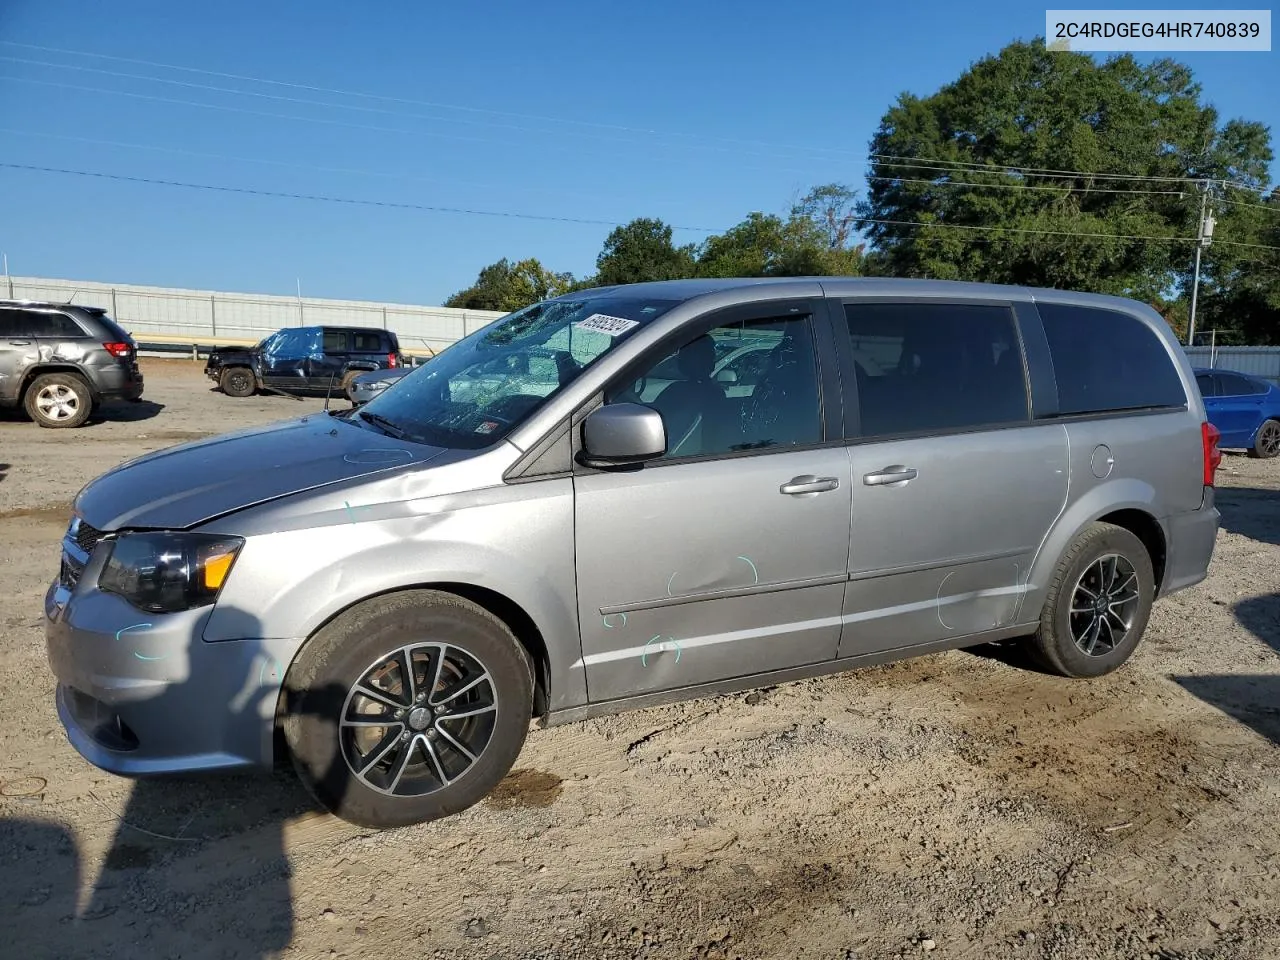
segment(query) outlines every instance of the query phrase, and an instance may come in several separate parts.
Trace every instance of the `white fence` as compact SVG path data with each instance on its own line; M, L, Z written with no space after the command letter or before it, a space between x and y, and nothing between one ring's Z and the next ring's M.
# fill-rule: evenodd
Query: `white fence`
M254 342L284 326L347 325L385 328L396 332L405 352L436 352L502 315L498 312L363 301L291 297L25 277L0 278L0 297L75 303L104 308L143 345L151 338L182 343L188 346L240 341Z

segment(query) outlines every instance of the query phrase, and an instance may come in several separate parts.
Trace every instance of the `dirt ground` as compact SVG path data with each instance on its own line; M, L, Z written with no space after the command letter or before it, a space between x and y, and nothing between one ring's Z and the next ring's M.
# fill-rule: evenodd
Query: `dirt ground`
M708 958L1137 958L1280 958L1280 465L1228 454L1219 477L1223 527L1208 581L1157 604L1144 644L1126 669L1097 682L1066 681L1018 667L1015 649L955 652L819 680L533 732L515 770L490 799L447 821L377 834L317 813L289 775L135 783L98 772L73 753L57 721L43 645L41 597L55 570L68 501L83 483L122 460L169 444L320 407L277 396L236 401L214 392L189 361L150 361L146 403L107 408L101 420L77 431L42 430L10 413L0 419L0 957L67 957Z

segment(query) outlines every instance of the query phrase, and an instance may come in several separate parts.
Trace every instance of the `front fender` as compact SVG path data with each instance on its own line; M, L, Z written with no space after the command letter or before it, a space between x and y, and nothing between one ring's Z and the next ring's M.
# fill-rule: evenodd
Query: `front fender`
M548 704L552 710L586 703L585 674L569 666L582 657L576 609L571 482L567 479L493 491L498 495L467 506L399 516L379 515L374 507L338 507L337 514L304 529L284 530L248 539L202 636L209 642L246 639L251 632L258 639L292 638L301 644L337 614L359 601L384 593L436 584L463 584L496 592L521 608L539 630L548 651ZM540 487L535 503L529 502L533 487Z
M1039 618L1050 582L1061 558L1071 543L1087 525L1104 516L1122 510L1130 509L1144 512L1157 521L1167 542L1168 527L1158 510L1158 493L1149 483L1133 478L1121 478L1099 483L1069 505L1053 524L1040 547L1030 569L1019 616L1020 622L1033 622Z

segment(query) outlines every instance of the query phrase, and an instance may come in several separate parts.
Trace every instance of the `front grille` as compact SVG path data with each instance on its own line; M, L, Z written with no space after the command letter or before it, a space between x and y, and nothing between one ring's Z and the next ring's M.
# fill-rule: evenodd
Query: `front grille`
M106 534L80 519L74 528L74 539L77 545L87 554L91 554L94 548Z

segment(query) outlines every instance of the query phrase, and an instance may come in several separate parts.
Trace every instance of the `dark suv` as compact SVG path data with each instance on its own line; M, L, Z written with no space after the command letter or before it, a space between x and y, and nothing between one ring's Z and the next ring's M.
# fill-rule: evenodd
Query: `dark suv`
M289 393L332 393L342 397L352 379L367 371L405 366L396 333L381 328L314 326L282 329L264 339L253 347L214 347L208 358L204 372L230 397L249 397L260 389Z
M99 308L28 301L0 300L0 407L24 406L30 418L42 427L78 427L88 419L94 407L104 401L141 399L144 379L138 367L136 345L132 337Z

